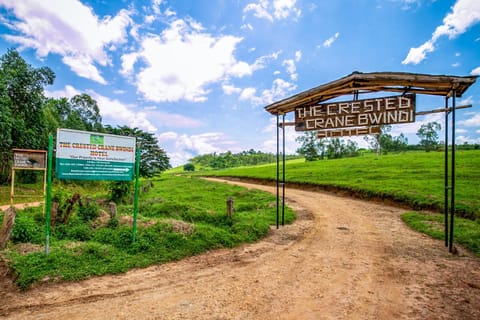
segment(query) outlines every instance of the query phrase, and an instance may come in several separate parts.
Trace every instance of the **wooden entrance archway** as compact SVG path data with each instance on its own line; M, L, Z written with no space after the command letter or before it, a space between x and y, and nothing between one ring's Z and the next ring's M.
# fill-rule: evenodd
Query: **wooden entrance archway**
M445 112L445 202L444 206L445 224L445 245L449 247L449 251L453 252L453 233L455 202L455 124L456 98L461 97L464 93L476 80L478 76L457 76L421 74L397 72L379 72L369 73L353 72L352 74L294 95L266 106L265 110L277 117L277 229L279 225L279 217L280 187L282 187L282 226L284 222L285 175L285 125L285 115L299 108L315 106L332 99L346 95L353 95L353 101L358 100L359 95L378 92L396 92L402 95L414 93L419 94L441 96L445 97L445 108L437 111ZM280 152L279 131L282 127L283 137L283 171L283 176L280 180L279 172ZM451 144L452 146L451 161L449 162L448 141L449 136L448 132L449 114L452 122ZM449 164L451 168L451 175L449 178ZM450 224L447 218L450 213ZM282 116L282 124L278 118ZM449 107L449 98L452 102Z

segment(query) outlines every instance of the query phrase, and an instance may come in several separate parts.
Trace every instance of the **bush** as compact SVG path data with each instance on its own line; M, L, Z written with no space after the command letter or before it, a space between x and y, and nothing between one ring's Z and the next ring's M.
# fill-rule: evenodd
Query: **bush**
M64 239L66 240L85 241L91 239L93 232L91 228L78 217L74 216L67 224L60 224L54 227L52 233L54 237L60 240Z
M35 220L32 216L21 214L17 214L11 236L11 240L15 243L42 243L43 237L43 230L41 225L37 224Z
M93 220L99 216L99 211L98 207L94 204L93 203L89 203L79 207L78 210L78 215L81 220L85 222L87 222Z
M130 195L132 194L133 186L133 185L131 181L113 181L109 184L110 190L110 199L116 203L125 203Z
M190 163L188 163L183 166L184 171L188 171L193 172L195 171L195 167L194 164Z

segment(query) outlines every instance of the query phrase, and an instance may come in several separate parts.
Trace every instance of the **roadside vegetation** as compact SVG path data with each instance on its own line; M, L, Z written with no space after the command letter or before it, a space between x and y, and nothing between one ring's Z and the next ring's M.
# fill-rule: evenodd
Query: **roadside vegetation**
M416 212L408 212L402 215L402 220L413 229L426 234L433 238L441 240L445 238L444 227L444 214L439 214ZM480 222L462 218L455 218L454 227L454 242L459 244L468 249L480 257Z
M148 192L141 192L137 225L136 242L132 241L132 220L133 209L131 204L118 205L118 214L111 218L106 212L105 200L108 196L99 189L93 194L86 193L82 198L84 206L75 205L73 212L65 222L58 220L52 228L50 254L45 256L45 221L41 207L26 209L18 212L10 243L5 250L0 252L0 256L10 267L19 288L25 289L37 282L65 281L84 279L93 276L125 272L129 269L177 260L213 249L234 247L246 242L254 242L268 233L276 218L275 197L267 193L226 184L210 182L193 177L165 175L148 181ZM226 200L233 197L235 212L228 218L226 211ZM79 190L68 191L56 189L54 197L68 199L69 195ZM294 213L286 207L286 223L291 223L294 219ZM88 194L93 200L87 206L84 200ZM0 220L4 219L0 213Z

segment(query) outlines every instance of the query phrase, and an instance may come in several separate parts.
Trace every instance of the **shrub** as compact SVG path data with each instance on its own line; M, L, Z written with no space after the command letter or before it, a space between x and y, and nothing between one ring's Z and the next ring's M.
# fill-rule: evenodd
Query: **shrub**
M15 243L26 243L30 242L39 244L42 243L43 237L43 230L41 225L37 224L33 217L28 215L22 214L17 214L11 236L11 240Z
M87 222L93 220L99 216L99 210L97 206L91 202L82 206L79 206L78 211L78 215L81 220L85 222Z
M184 171L188 171L193 172L195 171L195 167L194 164L190 163L188 163L184 165L183 168Z
M117 203L125 203L130 195L131 195L133 187L133 185L131 181L113 181L109 184L110 192L110 196L111 200Z

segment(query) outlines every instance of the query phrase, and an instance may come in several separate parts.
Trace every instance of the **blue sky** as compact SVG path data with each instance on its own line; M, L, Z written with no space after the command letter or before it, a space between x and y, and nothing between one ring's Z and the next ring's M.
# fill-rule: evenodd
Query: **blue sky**
M16 48L28 63L36 67L49 66L57 77L54 85L47 88L46 95L54 97L70 97L79 93L87 93L98 101L104 124L137 127L155 134L174 165L182 164L195 155L229 150L235 152L252 149L272 152L276 151L275 118L264 110L264 106L281 99L358 71L365 72L392 71L464 76L480 74L480 0L248 0L154 0L150 1L64 0L0 0L0 54L4 54L8 48ZM457 143L480 143L480 87L477 81L456 104L473 104L473 108L459 111L457 117ZM442 113L417 118L416 124L394 125L393 134L406 133L410 143L417 143L416 132L421 124L431 121L444 122ZM417 96L417 110L429 110L442 107L445 99L437 97ZM298 146L293 128L287 128L287 153L293 153ZM360 146L365 146L363 139L357 137Z

